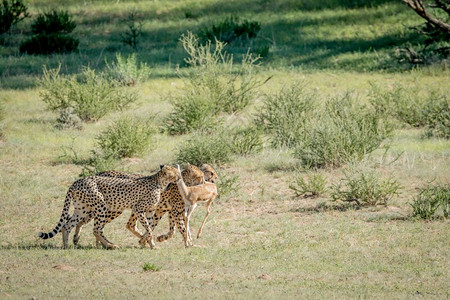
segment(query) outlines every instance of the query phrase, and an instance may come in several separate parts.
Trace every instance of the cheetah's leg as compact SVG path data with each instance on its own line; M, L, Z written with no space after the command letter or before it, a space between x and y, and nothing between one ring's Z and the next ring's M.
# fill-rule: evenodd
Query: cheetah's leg
M105 248L115 249L119 247L107 240L103 233L103 229L105 225L111 221L111 218L107 218L106 215L107 210L105 206L101 203L97 202L98 206L96 208L96 213L94 219L94 226L93 233L96 238Z
M178 231L179 231L183 238L185 246L185 248L188 248L190 245L188 240L187 239L186 228L184 218L184 212L177 212L178 214L174 216Z
M214 198L213 198L207 202L206 205L206 213L203 221L199 229L197 236L197 238L199 238L202 232L202 229L205 224L206 220L210 213L211 209L211 205L214 200Z
M69 219L63 226L62 231L63 244L63 248L67 249L68 247L68 239L70 232L73 228L80 220L82 218L83 218L82 214L79 210L75 210L73 214Z
M162 242L167 240L173 237L175 224L173 212L171 211L168 216L169 218L169 232L163 235L158 236L157 239L158 242ZM163 211L161 215L162 216L166 211ZM157 214L157 210L155 213L155 217ZM158 220L161 218L160 216Z
M136 236L140 239L142 239L142 233L138 230L137 225L137 219L138 219L137 215L133 210L127 223L126 228L130 231Z
M81 218L81 219L76 226L75 231L73 238L73 241L74 245L78 245L79 240L80 238L81 232L83 225L84 225L90 222L93 217L93 212L91 211L89 211L84 218Z
M155 244L153 239L152 230L145 215L146 210L148 213L153 212L147 209L147 210L141 205L136 207L133 210L136 214L140 222L146 231L138 243L142 246L144 246L148 243L149 244L151 249L155 248Z

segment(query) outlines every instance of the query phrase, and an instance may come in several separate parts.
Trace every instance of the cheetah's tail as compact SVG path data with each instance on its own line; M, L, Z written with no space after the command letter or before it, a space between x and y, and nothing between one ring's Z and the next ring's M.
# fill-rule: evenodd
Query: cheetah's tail
M72 197L71 191L68 191L65 200L61 216L59 221L55 228L50 232L47 233L39 232L37 236L45 240L46 239L53 238L56 234L60 232L63 226L67 221L69 218L69 210Z

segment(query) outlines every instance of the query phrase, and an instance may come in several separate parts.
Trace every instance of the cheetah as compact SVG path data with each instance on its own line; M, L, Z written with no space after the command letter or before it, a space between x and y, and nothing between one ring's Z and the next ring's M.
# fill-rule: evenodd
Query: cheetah
M168 212L169 224L169 233L157 237L157 242L162 242L171 238L174 234L175 225L184 239L185 248L189 246L193 242L187 239L186 227L184 222L185 204L181 196L178 188L176 184L171 183L161 195L161 199L153 215L147 217L153 231L164 214ZM182 177L186 184L190 186L204 183L206 181L214 183L218 177L216 172L210 165L206 164L202 165L200 169L187 163L185 170L182 173ZM97 174L103 176L115 176L133 178L135 178L142 176L137 174L130 174L114 171L110 171ZM136 219L131 216L127 226L130 231L138 237L142 238L136 227Z
M80 179L72 184L67 193L60 220L54 229L48 233L39 232L38 236L43 239L51 238L61 231L63 235L63 247L68 248L68 237L72 229L76 224L78 231L73 241L78 241L81 228L82 225L87 223L94 217L94 228L93 233L97 241L107 248L118 248L116 245L107 240L103 233L104 226L118 216L126 209L131 209L134 214L139 220L146 231L139 242L141 245L149 243L151 248L154 248L155 244L153 240L152 231L145 214L154 211L160 199L161 192L171 183L175 182L182 177L178 168L170 166L161 166L161 168L156 174L149 176L135 179L100 176L95 175ZM74 212L72 216L69 215L69 208L72 201L74 208Z

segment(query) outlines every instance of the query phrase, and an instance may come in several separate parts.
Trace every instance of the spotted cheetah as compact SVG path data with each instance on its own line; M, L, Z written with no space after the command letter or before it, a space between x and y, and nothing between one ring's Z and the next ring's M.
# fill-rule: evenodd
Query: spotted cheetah
M156 206L160 200L161 192L169 185L182 177L178 169L171 166L161 166L161 168L156 174L149 176L135 179L100 176L91 176L77 180L68 190L59 222L52 232L46 233L39 232L38 236L43 239L53 238L60 230L63 234L63 247L68 248L68 237L71 230L76 224L82 224L79 228L94 218L94 228L93 232L97 241L107 248L117 248L117 246L106 239L103 233L104 226L118 216L126 209L131 209L134 214L139 220L146 231L140 241L140 245L149 243L151 248L155 246L152 234L152 230L144 213L150 213L155 210ZM69 215L69 209L71 201L74 206L74 212L72 216ZM79 237L79 230L78 233L77 241Z
M168 195L170 190L170 197L165 197L162 195L161 201L154 213L151 226L156 227L158 223L166 212L169 212L169 233L157 237L157 242L162 242L171 238L174 234L175 223L184 240L185 247L192 245L192 240L190 236L190 232L186 230L185 217L186 210L185 209L185 203L176 184L169 184L167 193ZM203 173L206 182L215 183L218 178L217 173L209 164L203 164L200 169ZM185 181L186 185L193 186L192 182ZM183 181L185 178L183 175ZM203 228L204 222L202 226Z
M185 247L187 247L193 242L186 238L188 237L184 220L185 208L185 204L181 196L178 188L176 184L171 183L161 195L161 199L152 217L148 215L148 220L153 230L164 215L164 214L168 212L169 224L169 232L163 235L158 236L156 241L161 242L170 239L174 234L175 225L184 239ZM191 186L204 183L206 181L214 183L218 177L216 172L209 164L204 164L200 169L187 163L185 170L182 173L182 177L185 183L189 186ZM142 175L134 174L127 174L122 172L112 171L97 174L103 176L114 176L132 178L137 178ZM130 231L138 237L141 238L140 234L136 227L137 223L135 218L131 216L127 226Z

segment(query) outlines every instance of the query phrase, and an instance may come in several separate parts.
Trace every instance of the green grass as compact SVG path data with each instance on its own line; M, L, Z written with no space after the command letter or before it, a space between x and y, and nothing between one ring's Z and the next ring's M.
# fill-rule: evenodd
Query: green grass
M178 64L183 64L184 52L178 41L181 34L190 31L197 32L209 28L218 21L233 15L261 23L262 28L253 46L254 49L269 46L269 56L263 60L267 67L281 67L305 70L325 69L355 70L362 71L403 69L392 60L395 48L410 40L421 40L408 27L422 22L410 9L398 1L380 0L368 2L362 1L346 4L331 0L313 1L298 3L290 0L270 1L249 0L244 3L217 1L172 1L168 3L160 0L149 3L145 1L119 3L91 2L83 5L75 1L64 2L64 8L72 14L77 25L72 35L80 39L79 52L70 54L46 56L27 56L18 53L18 46L30 31L30 24L37 13L56 7L57 3L31 1L29 9L32 16L19 24L15 32L20 34L7 38L0 60L0 69L2 69L1 86L16 88L33 85L34 80L28 76L40 74L42 64L46 64L50 69L56 67L60 61L63 65L62 72L79 73L81 65L89 65L93 68L102 69L106 67L105 59L113 61L117 52L127 55L136 52L137 56L150 66L157 68L151 77L167 76L166 67L174 68ZM122 36L127 30L126 23L128 12L133 9L139 12L138 20L143 24L143 32L137 51L122 43ZM239 54L245 53L246 47L234 47L229 51ZM186 18L186 12L192 14L196 18ZM26 81L21 80L17 83L17 78L25 77Z
M425 138L426 128L401 127L395 130L387 149L381 148L364 157L364 161L382 177L394 177L403 188L386 206L366 207L335 206L327 192L316 198L298 198L289 186L300 176L307 174L291 149L271 147L268 136L256 142L263 149L244 155L236 155L218 169L224 194L213 203L211 212L200 239L194 239L194 247L185 250L180 234L176 232L174 238L158 245L156 250L141 249L136 238L124 228L130 213L125 213L105 227L105 236L122 248L112 251L96 248L92 222L83 229L79 248L61 249L61 235L46 241L37 239L37 232L50 230L59 219L64 197L68 188L78 177L96 144L96 137L114 121L125 115L144 120L154 115L154 124L162 129L167 116L173 111L172 100L183 92L184 81L176 76L175 66L186 56L178 42L179 35L189 29L195 32L233 14L263 24L256 45L270 44L270 51L256 77L263 80L273 75L242 112L222 115L225 125L251 126L255 116L264 103L263 94L276 95L282 88L303 81L308 92L315 92L321 102L351 91L364 103L368 103L368 94L373 83L384 88L413 85L425 92L436 90L449 95L449 72L438 67L400 72L395 64L385 72L385 59L392 50L410 36L403 26L421 23L417 17L399 2L385 0L325 1L197 1L77 2L29 1L32 15L61 4L74 15L78 25L74 33L80 40L80 52L66 55L42 56L21 56L16 47L25 36L20 34L7 38L0 50L0 102L4 106L3 137L0 141L0 299L94 298L116 298L126 295L130 298L210 298L214 299L293 298L449 298L450 223L447 219L419 220L411 218L411 201L428 182L437 182L447 185L450 181L450 141L442 138ZM99 72L121 52L124 58L134 52L122 44L120 36L126 29L122 22L133 7L142 13L144 35L136 53L138 61L151 67L150 79L134 87L139 99L123 111L108 114L98 121L84 123L82 129L56 129L58 113L46 110L35 84L44 64L51 69L61 62L63 74L78 74L86 65ZM155 134L154 147L144 150L141 156L117 160L117 169L142 174L152 174L164 163L177 163L178 151L194 134L170 136L162 130ZM344 175L344 168L320 170L329 185L337 184ZM193 215L191 226L194 233L202 222L205 210L200 206ZM154 235L165 234L168 229L167 217L162 219ZM26 20L13 31L26 34L31 20ZM231 52L242 53L245 49L234 48ZM144 271L155 267L162 268L156 272ZM77 160L69 156L77 152Z

